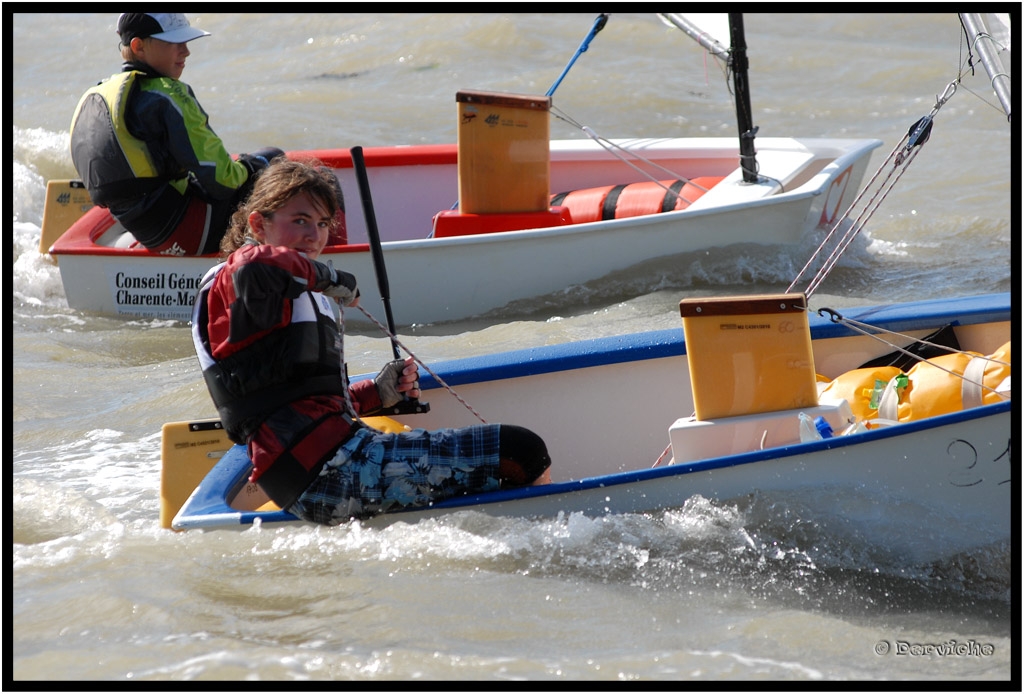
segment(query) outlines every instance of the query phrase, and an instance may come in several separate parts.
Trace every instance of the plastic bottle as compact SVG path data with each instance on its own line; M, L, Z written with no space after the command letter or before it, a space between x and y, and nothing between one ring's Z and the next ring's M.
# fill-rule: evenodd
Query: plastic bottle
M822 436L811 417L804 412L799 412L799 424L800 438L801 442L807 442L821 440Z
M822 439L825 439L833 437L834 433L832 428L828 421L823 416L819 416L814 419L814 424L817 431Z
M876 379L873 389L870 391L865 390L865 394L869 396L869 408L873 410L877 410L881 401L881 397L884 392L887 382L883 380Z

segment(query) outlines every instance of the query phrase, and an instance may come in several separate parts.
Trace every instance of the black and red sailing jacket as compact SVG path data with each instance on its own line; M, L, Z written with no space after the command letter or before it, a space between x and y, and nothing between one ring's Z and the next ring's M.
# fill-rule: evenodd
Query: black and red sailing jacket
M245 245L205 276L193 310L192 326L193 340L206 383L225 429L234 442L246 444L254 469L249 481L258 482L271 499L284 509L306 488L349 435L353 423L345 402L340 332L331 299L309 288L316 286L319 263L294 250L266 245ZM370 379L352 385L349 392L356 414L380 408L379 394Z

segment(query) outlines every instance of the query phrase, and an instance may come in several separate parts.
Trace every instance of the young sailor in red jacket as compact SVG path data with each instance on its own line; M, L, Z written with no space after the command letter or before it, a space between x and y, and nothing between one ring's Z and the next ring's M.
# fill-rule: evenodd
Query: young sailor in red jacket
M375 378L347 385L342 364L342 335L335 316L339 306L354 306L359 296L355 277L316 260L335 222L337 198L331 171L315 165L278 159L260 174L249 200L235 215L221 248L228 258L205 276L193 312L192 333L204 378L228 434L234 441L245 444L254 467L251 477L278 506L307 521L332 525L385 512L426 505L452 496L549 481L550 460L543 440L529 429L506 424L484 424L454 429L384 433L365 425L360 419L408 397L419 398L417 371L412 359L390 361Z

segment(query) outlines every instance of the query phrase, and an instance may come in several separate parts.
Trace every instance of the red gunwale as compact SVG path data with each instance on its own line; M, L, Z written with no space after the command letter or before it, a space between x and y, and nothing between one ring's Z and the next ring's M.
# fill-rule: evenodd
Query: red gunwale
M391 167L415 165L457 165L457 144L450 144L368 147L364 149L364 160L368 168L381 167ZM328 149L326 150L302 150L289 152L288 157L293 159L314 158L335 169L354 168L349 149Z

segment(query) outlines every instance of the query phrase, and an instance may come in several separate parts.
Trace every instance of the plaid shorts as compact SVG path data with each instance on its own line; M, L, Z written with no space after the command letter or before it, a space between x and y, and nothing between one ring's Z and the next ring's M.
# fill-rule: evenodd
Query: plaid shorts
M371 428L360 428L338 450L332 459L327 462L318 477L287 510L303 520L330 525L412 507L422 507L453 496L499 489L499 424L482 424L457 429L449 428L428 431L421 429L398 433L384 433Z

